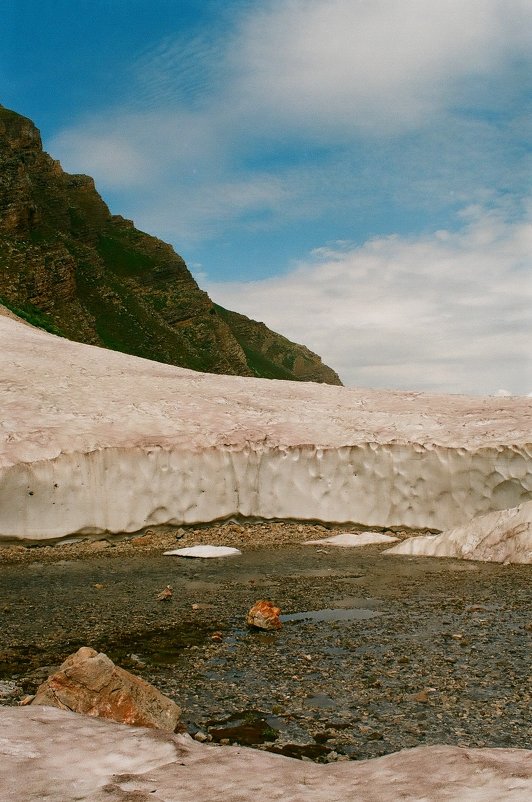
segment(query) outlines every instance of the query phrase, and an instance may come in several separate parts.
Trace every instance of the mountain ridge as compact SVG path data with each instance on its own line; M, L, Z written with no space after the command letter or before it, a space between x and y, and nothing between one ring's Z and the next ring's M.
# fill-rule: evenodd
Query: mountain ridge
M98 193L91 176L66 174L59 163L43 150L40 134L32 120L0 106L0 303L33 324L66 338L204 372L340 384L339 376L313 352L245 316L220 307L198 286L182 258L166 243L135 228L133 222L111 212Z

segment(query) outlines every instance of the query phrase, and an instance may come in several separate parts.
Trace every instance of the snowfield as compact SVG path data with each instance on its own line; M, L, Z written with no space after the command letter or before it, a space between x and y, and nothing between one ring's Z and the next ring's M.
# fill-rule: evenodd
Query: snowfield
M443 530L462 525L477 515L512 507L532 499L532 400L525 398L478 398L347 388L198 373L59 338L0 314L0 539L39 541L80 534L131 532L159 524L193 524L235 515L358 523L371 527L402 526Z

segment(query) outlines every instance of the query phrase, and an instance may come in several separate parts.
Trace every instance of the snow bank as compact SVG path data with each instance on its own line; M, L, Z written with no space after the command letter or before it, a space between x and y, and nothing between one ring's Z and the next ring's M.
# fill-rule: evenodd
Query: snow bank
M532 401L524 398L476 398L351 389L321 385L203 374L57 338L0 314L0 538L43 540L71 535L137 531L145 526L204 522L234 515L360 523L364 525L445 529L463 523L478 514L514 506L532 498Z
M173 735L88 717L50 707L0 708L0 787L2 802L72 802L123 802L127 799L154 800L161 802L235 802L239 800L298 802L343 802L356 799L360 802L415 802L461 800L469 802L528 802L532 797L531 751L519 749L474 749L449 746L431 746L405 750L376 759L319 765L247 748L202 745L183 735Z
M197 558L204 559L225 557L239 555L243 552L235 548L223 546L201 545L189 547L165 551L163 556L177 556L185 558Z
M468 524L444 532L439 535L409 538L398 545L386 550L385 554L405 554L425 556L448 557L483 561L521 563L532 563L532 502L527 502L516 508L494 512L475 518Z
M344 533L326 538L314 540L305 541L304 545L329 545L341 547L360 547L368 545L391 543L397 541L397 537L391 536L378 532L362 532L360 533Z

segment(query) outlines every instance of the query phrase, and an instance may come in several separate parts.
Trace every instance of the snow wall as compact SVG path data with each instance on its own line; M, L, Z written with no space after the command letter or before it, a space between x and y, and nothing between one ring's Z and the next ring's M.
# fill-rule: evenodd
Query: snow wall
M157 447L104 448L87 453L61 454L54 459L18 463L4 469L0 482L0 538L38 540L59 538L72 534L135 532L146 526L192 524L233 516L351 522L376 527L399 526L442 530L461 524L480 514L517 505L532 498L531 454L526 448L497 446L470 450L428 445L370 443L328 449L305 445L288 448L251 447L240 449L219 446L198 451Z

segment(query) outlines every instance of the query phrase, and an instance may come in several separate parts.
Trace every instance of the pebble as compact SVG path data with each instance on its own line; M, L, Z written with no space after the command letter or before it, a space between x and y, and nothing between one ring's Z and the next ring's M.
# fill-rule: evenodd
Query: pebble
M0 699L4 698L15 697L19 696L22 692L22 688L18 687L16 683L12 681L0 681Z

